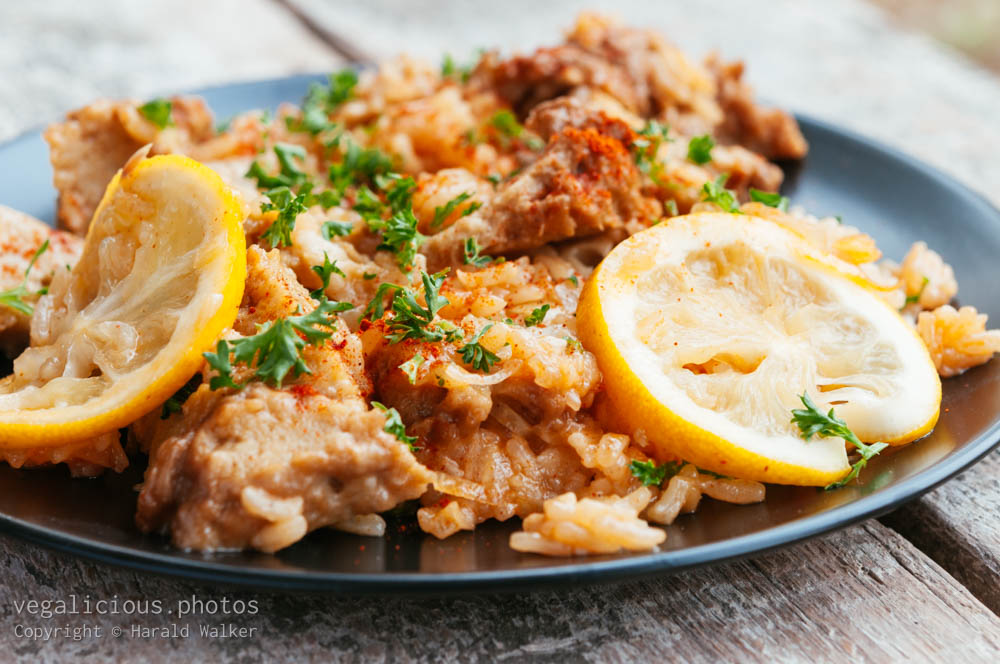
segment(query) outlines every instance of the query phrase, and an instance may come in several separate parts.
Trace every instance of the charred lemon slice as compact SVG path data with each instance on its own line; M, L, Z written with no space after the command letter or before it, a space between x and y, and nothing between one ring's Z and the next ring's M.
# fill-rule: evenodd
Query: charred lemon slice
M784 484L827 485L850 472L844 441L837 437L803 440L792 419L792 409L801 408L800 395L807 392L825 412L832 406L862 441L902 444L927 433L937 421L941 397L940 381L927 350L911 326L873 292L838 270L837 263L795 234L767 220L744 215L706 213L678 217L633 236L614 249L598 267L584 289L577 312L581 342L598 358L609 396L621 420L642 431L664 458L680 457L706 469L736 477Z
M215 172L191 159L176 155L145 158L137 154L111 181L91 223L79 263L54 278L49 295L42 298L32 320L32 345L14 361L14 373L0 383L0 447L9 449L63 444L85 439L123 427L163 403L196 372L202 361L201 355L235 319L245 280L245 246L239 201Z

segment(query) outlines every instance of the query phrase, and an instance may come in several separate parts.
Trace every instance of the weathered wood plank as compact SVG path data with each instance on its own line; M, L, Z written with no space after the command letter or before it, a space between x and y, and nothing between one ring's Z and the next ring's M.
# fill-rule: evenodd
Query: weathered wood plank
M786 107L838 123L897 146L949 172L1000 203L1000 123L996 122L996 110L1000 105L1000 84L994 76L922 36L900 32L880 10L860 0L774 0L766 6L741 0L649 3L643 0L595 0L590 2L518 0L488 3L468 3L458 0L416 4L408 0L369 0L361 4L344 0L289 0L326 27L350 38L377 58L407 51L436 62L446 50L461 59L481 48L499 46L508 52L556 42L581 9L591 8L621 17L630 23L658 29L693 56L719 49L727 59L743 58L748 64L748 78L763 97Z
M285 9L270 0L227 0L207 2L196 0L157 0L153 2L110 1L83 5L72 0L57 0L43 3L4 3L0 11L0 129L0 141L29 126L57 118L64 112L100 97L147 96L231 80L263 78L301 71L320 71L338 66L343 59L301 26Z
M909 504L880 520L901 533L958 580L995 613L1000 614L1000 520L997 516L1000 512L1000 451L996 451L971 470L916 502Z
M0 649L41 662L63 661L78 656L138 661L307 661L311 660L434 661L448 660L493 661L498 658L539 661L926 661L947 656L955 661L991 661L1000 656L1000 620L959 584L893 531L873 522L748 561L617 586L580 588L573 591L434 599L364 598L268 595L215 589L97 566L10 540L0 540L0 565L6 601L0 604ZM164 602L162 615L61 616L47 620L17 612L13 600L69 600L72 593L97 599L158 599ZM254 616L217 615L180 618L165 613L177 600L193 597L203 600L255 600L259 609ZM14 637L16 625L100 625L104 638L30 640ZM153 627L190 625L191 637L174 639L130 636L132 623ZM199 626L220 623L254 628L253 638L208 639L199 635ZM110 636L115 626L125 630L125 637Z

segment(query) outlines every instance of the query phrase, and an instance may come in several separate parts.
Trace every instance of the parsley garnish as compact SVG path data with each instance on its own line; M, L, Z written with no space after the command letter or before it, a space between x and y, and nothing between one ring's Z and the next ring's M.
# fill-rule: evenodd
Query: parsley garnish
M276 175L270 175L266 173L260 163L255 160L251 165L245 176L256 180L259 188L268 190L281 187L296 187L307 181L308 177L295 163L295 159L304 160L307 151L301 146L282 143L277 143L273 149L280 165L280 172Z
M670 216L678 216L679 212L676 201L673 199L667 199L665 203L667 214Z
M336 265L336 260L331 262L324 251L324 261L322 265L313 265L310 269L314 272L321 278L322 283L321 287L310 292L312 298L322 301L326 299L325 292L329 285L332 274L337 274L342 277L346 278L346 274Z
M550 304L543 304L542 306L533 310L529 315L525 317L524 324L527 327L536 326L542 322L550 308Z
M710 135L706 134L704 135L695 137L690 140L688 148L688 159L696 164L703 165L712 160L711 151L716 144Z
M358 212L371 230L375 233L382 228L384 224L384 220L382 216L384 212L385 206L375 193L367 186L360 186L355 193L355 201L353 207L354 211Z
M377 274L375 273L366 272L362 274L362 278L365 280L371 280L375 278L376 278Z
M564 338L566 342L567 346L567 352L572 355L575 352L582 352L583 348L582 343L576 338L568 336Z
M713 181L706 182L703 186L702 191L702 200L713 203L720 207L723 211L733 213L740 213L735 193L723 187L728 179L728 174L721 174Z
M353 95L353 91L358 81L358 77L356 71L352 69L344 69L329 76L330 84L325 96L325 102L329 108L333 108L349 100Z
M395 213L412 207L412 197L416 187L416 181L410 176L401 176L395 173L388 173L384 175L375 175L375 181L379 188L386 192L386 200L391 211Z
M416 383L417 372L419 368L424 362L425 359L420 352L417 352L411 359L399 365L399 369L406 375L410 384L412 385Z
M336 125L329 121L329 114L342 104L353 96L353 91L358 79L355 70L347 69L329 75L329 85L314 83L310 87L302 103L302 119L286 118L286 125L290 131L304 131L314 135L333 129Z
M681 464L674 462L668 462L659 466L652 460L643 461L632 460L630 463L630 470L632 475L638 479L645 486L661 486L666 479L675 475L680 471Z
M531 150L539 150L545 146L538 137L532 136L524 136L525 129L517 120L514 114L509 110L505 109L501 109L490 118L489 123L500 135L502 143L507 144L513 139L521 139Z
M444 78L454 78L463 83L467 82L476 63L476 61L467 65L458 65L450 53L445 53L441 67L441 76ZM478 57L482 58L483 49L478 49Z
M457 207L470 198L472 194L468 192L464 192L450 200L443 206L436 206L434 210L434 215L430 225L432 229L438 229L450 215L454 212ZM482 203L474 202L462 210L459 218L468 216L481 207Z
M269 201L262 204L262 211L278 210L278 214L275 220L261 236L273 248L292 245L291 233L294 229L297 215L307 210L308 192L295 194L287 185L266 191Z
M572 275L566 279L575 287L579 287L579 282L578 278L574 275Z
M427 238L417 230L418 221L410 207L392 215L389 219L385 221L381 231L382 240L376 249L385 249L395 253L397 265L402 269L409 270L412 266L418 250L421 245Z
M0 292L0 306L5 306L30 317L33 313L33 306L23 300L24 297L31 294L27 289L27 282L29 275L37 260L49 247L49 239L47 238L39 248L34 253L24 273L21 284L13 288ZM48 292L45 287L34 293L40 295Z
M474 237L469 237L465 240L464 247L464 256L463 258L464 264L469 264L478 267L483 267L493 261L492 257L480 255L480 250L477 241Z
M911 304L918 303L929 282L929 278L923 275L921 287L916 294L908 295L905 299L904 306Z
M499 357L481 345L478 340L494 325L491 323L485 326L464 345L459 349L464 363L483 373L488 373L491 369L493 365L499 361Z
M749 192L751 201L758 202L777 209L783 212L787 212L790 202L788 198L776 192L766 192L750 187Z
M447 272L443 271L432 275L421 272L422 281L426 306L420 306L414 290L393 284L384 283L379 286L373 298L364 310L363 317L373 320L381 318L386 310L385 295L392 294L388 307L394 315L387 323L390 333L387 337L391 345L407 339L413 339L425 342L437 342L442 340L455 341L461 337L461 332L449 322L433 320L438 311L450 302L438 293Z
M392 167L392 159L377 148L362 148L350 140L341 162L331 165L329 171L329 179L339 193L343 193L347 187L362 181L373 182L376 175L384 174L390 171Z
M336 326L335 319L331 319L331 314L354 308L350 303L323 301L308 314L276 319L259 326L257 335L230 340L219 340L215 353L203 353L210 366L219 373L210 380L210 388L214 390L222 387L241 388L232 378L232 362L239 363L249 366L256 365L254 377L281 388L283 380L290 370L296 376L311 372L301 357L301 350L308 344L319 346L325 339L330 338Z
M814 434L823 437L839 437L854 446L861 453L861 458L853 464L851 472L842 479L826 486L827 490L839 488L854 480L870 459L889 446L885 443L879 442L868 445L862 443L844 421L836 417L832 408L824 416L806 392L799 397L805 408L792 410L792 422L797 425L804 440L809 441Z
M158 98L149 101L138 108L139 112L148 120L161 130L173 124L172 117L172 101L162 98Z
M656 157L660 145L665 141L670 141L669 134L669 126L661 124L654 120L649 120L638 133L638 137L632 142L632 147L635 151L635 162L640 171L649 175L654 182L659 184L659 176L663 167Z
M302 119L286 118L286 124L290 131L303 131L315 135L335 128L335 124L329 121L329 114L342 104L353 96L353 91L358 79L355 70L347 69L329 75L329 85L315 83L311 85L302 103Z
M457 71L457 67L451 53L445 53L443 59L441 67L441 76L446 78L455 75Z
M173 414L181 411L183 405L190 396L196 391L203 381L202 373L197 373L179 389L164 403L161 413L161 419L167 419Z
M491 126L498 130L501 134L510 138L516 138L520 136L523 131L523 126L519 123L514 115L510 110L503 109L496 112L489 121Z
M415 445L416 437L408 436L406 430L399 413L395 408L390 408L379 402L373 400L372 405L382 411L385 415L386 422L384 426L384 431L394 436L401 442L407 445L411 452L417 451L421 448Z
M321 227L321 233L324 238L329 241L335 236L341 237L349 235L353 229L353 224L350 222L340 222L331 220L323 223Z

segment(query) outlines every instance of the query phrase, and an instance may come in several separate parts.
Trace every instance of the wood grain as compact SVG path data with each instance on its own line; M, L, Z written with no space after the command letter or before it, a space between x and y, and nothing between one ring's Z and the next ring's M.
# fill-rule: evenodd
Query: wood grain
M712 568L614 586L525 594L421 599L268 595L216 589L97 566L10 540L0 540L0 569L7 599L68 600L71 593L99 598L164 600L164 611L180 598L256 600L256 616L204 616L179 619L168 614L141 617L143 626L189 625L193 635L186 639L128 637L134 618L124 615L59 617L48 621L19 615L9 600L0 604L0 649L43 663L96 655L112 660L249 662L278 661L498 661L816 661L888 662L937 660L946 654L955 661L995 661L1000 654L1000 620L958 583L893 531L872 522L751 560L733 562ZM100 625L105 633L103 639L28 641L12 636L15 625ZM253 638L208 639L198 635L198 626L223 622L255 629ZM126 635L115 639L109 633L117 625Z
M42 3L8 2L0 6L0 122L0 141L30 126L57 119L64 112L100 97L151 96L214 83L271 77L295 72L328 70L341 64L343 59L307 31L288 12L270 0L161 0L138 2L119 0L83 3L73 0L55 0Z
M978 465L920 500L909 504L882 519L883 523L898 531L964 585L989 608L1000 615L1000 527L997 516L1000 512L1000 451L995 451Z

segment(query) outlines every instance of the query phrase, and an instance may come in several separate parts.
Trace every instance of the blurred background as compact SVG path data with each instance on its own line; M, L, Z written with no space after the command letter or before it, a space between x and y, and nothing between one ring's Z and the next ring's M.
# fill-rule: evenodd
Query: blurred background
M871 0L876 4L888 11L901 25L926 33L943 43L960 51L1000 74L1000 0Z
M748 80L765 100L852 128L918 155L1000 200L1000 171L995 148L1000 142L996 110L1000 105L1000 0L660 0L513 0L478 2L459 0L146 0L51 0L41 3L0 1L0 141L102 96L144 98L221 83L335 69L355 58L381 59L403 51L437 61L448 51L459 63L471 59L479 48L501 46L508 52L556 43L580 11L590 9L618 15L631 24L658 29L698 60L715 49L727 59L745 59Z

